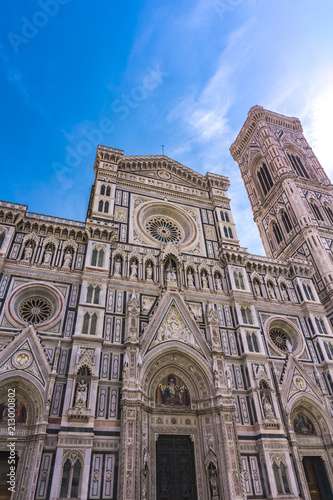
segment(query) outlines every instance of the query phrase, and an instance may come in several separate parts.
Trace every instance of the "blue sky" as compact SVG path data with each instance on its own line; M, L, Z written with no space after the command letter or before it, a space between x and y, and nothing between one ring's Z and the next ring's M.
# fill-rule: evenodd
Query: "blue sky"
M229 149L244 121L251 106L258 104L277 112L300 118L307 138L328 174L333 176L333 162L330 150L330 132L333 113L333 2L329 0L212 0L109 1L45 0L27 2L13 0L0 20L1 88L1 199L29 205L30 211L84 221L93 177L93 166L97 143L125 150L126 155L161 155L161 144L165 144L165 154L199 172L211 171L229 176L231 181L229 195L240 241L252 253L264 254L237 165L231 158Z

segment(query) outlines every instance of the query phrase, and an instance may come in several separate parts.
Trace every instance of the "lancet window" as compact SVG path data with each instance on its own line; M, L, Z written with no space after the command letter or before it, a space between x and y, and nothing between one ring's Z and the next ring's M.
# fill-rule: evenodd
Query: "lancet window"
M272 180L271 175L265 163L264 162L260 168L259 168L257 173L258 179L264 195L266 195L271 189L273 185L273 181Z

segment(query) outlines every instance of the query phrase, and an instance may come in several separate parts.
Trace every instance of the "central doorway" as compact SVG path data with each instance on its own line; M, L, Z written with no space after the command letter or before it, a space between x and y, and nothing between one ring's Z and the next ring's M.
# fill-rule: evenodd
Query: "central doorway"
M160 435L156 444L156 482L157 500L197 500L197 496L195 470L194 453L193 443L188 436Z
M311 500L333 500L333 497L331 488L323 460L318 456L308 456L303 458L303 465L306 477L311 498Z

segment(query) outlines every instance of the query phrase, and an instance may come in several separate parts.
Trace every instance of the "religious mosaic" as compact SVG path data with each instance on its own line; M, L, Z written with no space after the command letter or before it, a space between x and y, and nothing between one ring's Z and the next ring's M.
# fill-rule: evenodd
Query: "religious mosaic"
M178 377L172 374L162 379L159 383L156 390L156 406L175 407L190 407L190 397L189 392L184 382Z
M15 420L16 424L26 424L27 422L27 417L28 415L27 410L25 405L20 399L16 399L15 402ZM7 398L0 403L0 423L4 423L8 422L8 403Z
M316 432L313 424L311 420L302 412L298 412L295 418L294 419L294 430L296 434L301 434L303 435L316 434Z

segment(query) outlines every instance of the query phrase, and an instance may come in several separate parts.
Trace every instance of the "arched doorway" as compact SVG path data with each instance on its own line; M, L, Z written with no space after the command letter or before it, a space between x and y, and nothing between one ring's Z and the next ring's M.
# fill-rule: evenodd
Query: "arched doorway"
M17 375L2 381L0 391L0 434L6 437L0 441L0 500L24 500L32 487L36 482L38 470L36 465L39 461L45 438L46 424L43 420L45 408L39 391L32 382ZM8 478L4 476L9 472L11 473L10 479L15 483L15 493L8 489L12 484L7 482Z
M325 436L330 434L328 423L320 410L309 402L303 400L300 404L299 402L292 412L291 419L292 430L294 433L298 451L305 478L307 485L309 497L313 500L333 500L332 483L332 472L329 460Z
M156 500L197 500L197 493L194 449L193 442L189 435L159 434L156 443ZM177 414L178 410L191 409L190 394L186 384L179 376L174 373L170 373L159 381L156 388L155 401L156 408L168 412L170 409L172 414ZM177 417L170 417L172 421L177 422Z
M224 462L221 456L221 444L223 440L223 434L219 411L213 409L211 401L215 394L212 376L204 359L200 363L193 354L188 353L194 349L181 347L175 342L170 342L167 349L164 343L160 345L160 353L148 354L142 369L142 381L143 403L140 407L140 447L137 458L139 466L139 498L147 500L181 500L211 499L212 488L222 496L224 478L227 472L223 471ZM128 421L124 421L123 431L128 443L132 437L134 428L130 418L134 413L132 404L127 404L124 397L123 404L123 411ZM125 451L125 463L131 466L134 462L128 452Z

